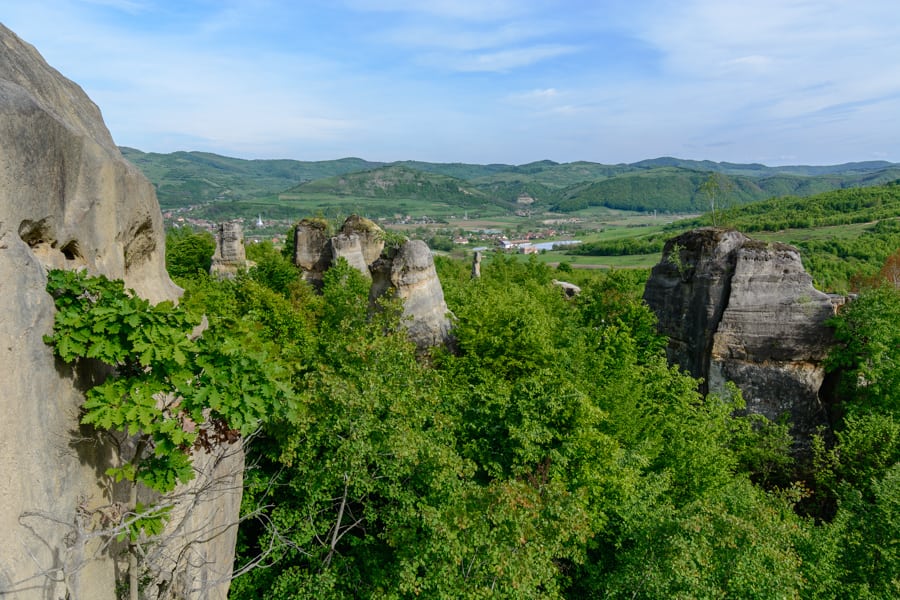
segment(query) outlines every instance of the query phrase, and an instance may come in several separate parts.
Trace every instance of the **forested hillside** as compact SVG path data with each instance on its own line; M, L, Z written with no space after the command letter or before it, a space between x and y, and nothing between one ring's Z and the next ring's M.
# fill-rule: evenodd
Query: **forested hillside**
M145 153L132 148L122 147L121 151L125 158L136 165L155 186L160 204L163 209L219 200L238 200L271 195L305 181L374 168L382 164L355 158L313 162L304 162L292 160L246 160L199 152L177 152L169 154Z
M600 181L572 186L558 192L552 208L561 212L569 212L593 206L603 206L625 210L654 211L673 213L704 212L710 209L710 198L704 185L711 179L710 172L674 167L655 167L647 171L629 173ZM888 168L874 173L856 174L802 176L798 175L779 175L760 177L718 174L713 179L718 187L718 200L722 206L738 206L774 197L789 196L806 196L842 188L880 185L900 179L900 169Z
M703 186L713 175L720 184L720 204L733 206L776 196L793 195L804 196L836 189L884 184L900 178L900 167L883 161L817 167L803 166L770 167L757 164L741 164L661 158L630 164L609 165L587 162L558 163L547 160L522 165L446 163L403 161L392 163L375 162L354 158L310 162L287 160L244 160L197 152L149 153L122 147L123 155L137 165L154 184L163 209L213 203L211 211L220 220L258 212L259 206L240 206L264 198L345 198L349 196L393 201L420 200L471 207L477 203L512 211L519 196L532 197L535 209L571 212L596 206L635 211L673 213L697 212L708 209L708 197ZM367 213L392 214L385 204L372 201ZM270 203L268 211L279 214L285 212Z
M325 195L380 199L388 198L433 201L459 206L477 207L491 203L490 199L482 192L462 180L444 175L423 172L402 166L390 166L367 171L342 175L313 181L291 188L279 196L283 198L300 199L306 196Z
M698 218L681 220L644 234L639 228L627 235L585 243L568 249L567 253L574 256L627 256L660 253L666 240L689 229L716 224L737 229L755 238L792 244L800 248L804 264L820 290L843 293L856 289L862 281L873 276L888 257L900 247L900 184L836 190L807 197L786 196L751 203L737 207L723 207L716 202L715 214L709 212Z

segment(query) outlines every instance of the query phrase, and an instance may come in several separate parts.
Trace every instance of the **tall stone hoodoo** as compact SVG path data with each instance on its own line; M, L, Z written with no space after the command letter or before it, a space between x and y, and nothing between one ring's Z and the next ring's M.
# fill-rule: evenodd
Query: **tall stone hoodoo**
M101 484L115 448L79 423L79 407L92 374L88 368L74 370L57 361L42 337L52 331L55 303L45 290L47 268L85 268L90 272L124 280L127 287L151 301L174 300L181 294L165 272L163 222L152 186L138 170L124 160L104 124L99 110L78 86L47 65L36 50L0 24L0 283L0 413L0 532L0 597L19 600L69 598L110 600L116 597L116 577L122 574L121 549L90 535L98 509L115 507L116 493ZM192 507L175 506L178 533L166 544L155 549L157 574L166 570L179 597L225 598L232 566L236 517L238 513L241 459L223 466L234 469L229 490L209 489L209 496L191 493ZM223 463L204 459L196 466L214 476Z
M247 268L250 264L247 260L242 227L240 219L219 223L216 233L216 248L211 261L210 274L225 278L233 278L240 269Z
M451 323L448 316L449 310L444 299L443 291L435 268L431 251L423 240L410 240L402 244L399 248L393 249L375 263L372 268L373 282L370 292L370 303L388 292L403 300L405 324L411 338L420 349L449 343Z
M331 263L332 259L332 253L327 221L320 219L303 219L295 227L294 264L301 269L304 279L315 283L321 281L322 275Z
M359 249L360 257L358 261L360 265L365 265L367 269L380 257L385 245L383 230L370 220L356 215L351 215L344 222L337 238L348 238L354 236L359 240ZM354 263L348 259L348 262Z
M736 231L706 228L686 233L667 242L660 262L654 267L645 289L644 299L658 317L660 332L670 337L667 351L670 362L679 365L692 375L703 379L702 391L722 391L728 381L735 383L742 392L749 411L762 414L774 420L786 413L791 417L793 435L802 443L818 426L827 424L825 410L819 394L825 375L822 362L832 343L830 329L823 324L835 311L835 299L815 289L810 276L804 269L797 249L783 244L757 242Z

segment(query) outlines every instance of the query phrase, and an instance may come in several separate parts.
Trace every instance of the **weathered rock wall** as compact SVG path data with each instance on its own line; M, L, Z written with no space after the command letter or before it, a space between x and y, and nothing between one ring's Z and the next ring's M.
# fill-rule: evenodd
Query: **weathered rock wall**
M153 301L177 298L180 292L165 273L163 223L151 183L121 157L96 107L79 87L48 66L35 49L0 24L0 291L0 435L0 574L0 597L26 600L51 598L108 599L115 598L116 548L103 548L101 539L78 535L91 529L91 511L117 499L101 482L116 450L77 422L84 389L95 374L86 368L76 372L57 361L41 337L53 329L54 302L46 292L46 268L86 268L91 272L121 279L138 294ZM230 529L212 545L198 544L198 550L212 557L214 570L230 571L235 537ZM226 502L202 503L192 518L199 522L234 522L233 497ZM225 597L227 583L204 597ZM216 577L203 566L202 578Z
M340 233L329 240L332 251L332 259L331 264L337 262L340 258L344 258L350 266L357 270L367 278L371 277L369 270L369 265L364 256L360 237L354 233Z
M835 313L832 298L814 288L811 277L804 271L798 250L790 246L755 241L735 231L707 228L685 233L667 242L661 262L655 266L645 289L644 299L657 315L660 331L669 337L668 359L703 380L702 391L722 391L727 381L733 382L742 390L748 410L776 419L786 413L790 416L795 437L802 441L819 426L827 424L825 410L819 394L824 378L823 360L831 344L831 332L823 323Z
M320 281L323 274L332 261L332 253L328 231L328 224L324 220L316 219L303 219L295 227L294 264L300 268L305 279L309 281Z

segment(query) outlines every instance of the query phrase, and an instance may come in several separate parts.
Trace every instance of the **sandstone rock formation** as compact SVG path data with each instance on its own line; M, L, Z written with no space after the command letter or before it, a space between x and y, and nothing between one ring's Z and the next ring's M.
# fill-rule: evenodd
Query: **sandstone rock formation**
M91 537L100 506L114 507L115 493L100 483L116 449L77 422L84 389L97 374L86 368L75 371L57 361L41 337L51 331L54 313L53 300L45 290L47 268L81 268L122 280L138 294L153 301L177 298L180 292L165 273L162 219L152 186L118 151L97 108L79 87L48 66L35 49L0 24L0 283L0 413L0 532L0 597L19 600L68 598L115 599L115 579L123 564L102 537ZM201 597L196 584L225 578L225 584L205 592L204 598L225 598L233 554L236 493L217 489L212 498L190 493L197 506L176 509L188 517L179 543L159 548L160 556L178 557L174 578L188 585L180 591L187 597ZM222 463L204 459L201 466L217 472ZM211 543L199 541L198 526L215 538ZM192 537L198 543L182 555L185 540ZM209 560L185 569L186 558Z
M241 268L247 268L249 264L246 258L243 233L240 220L233 220L219 224L216 234L216 248L210 265L210 274L223 278L233 278Z
M701 391L722 391L729 380L741 389L749 410L776 419L785 414L790 415L794 437L803 442L816 427L827 424L825 410L819 396L825 373L822 362L831 344L831 333L823 322L835 313L833 299L813 287L811 277L805 272L797 249L783 244L767 244L753 240L736 231L706 228L686 233L667 242L662 259L654 268L645 289L644 299L658 317L660 331L669 337L668 359L702 380Z
M364 258L361 239L357 234L353 233L347 234L342 232L330 239L332 254L332 264L341 258L345 259L349 265L364 275L365 277L370 278L369 265Z
M367 266L372 264L380 257L385 245L384 243L383 230L370 220L356 215L351 215L344 222L341 228L340 235L349 236L357 236L359 240L361 259L361 263Z
M384 247L383 232L373 221L355 215L346 219L338 233L333 237L329 235L327 222L320 219L302 219L295 228L294 263L302 270L304 279L315 283L321 280L322 275L338 258L343 258L366 277L370 277L369 268L379 257Z
M332 261L332 253L327 222L321 219L302 219L295 228L294 264L300 268L305 279L311 281L320 281L323 274Z
M374 305L376 300L386 294L402 299L404 304L404 322L411 338L421 350L450 341L448 310L430 249L421 241L408 241L398 247L385 249L384 232L371 220L354 215L346 219L335 236L329 236L327 223L320 219L303 219L295 228L294 262L303 272L304 278L313 283L320 282L325 271L340 258L346 259L348 264L373 280L370 289L370 304Z
M431 251L423 240L410 240L381 258L372 266L373 282L370 292L370 303L388 292L403 300L405 325L413 342L421 349L449 343L450 339L450 330L451 324L448 316L449 310L444 299L443 291L436 271Z

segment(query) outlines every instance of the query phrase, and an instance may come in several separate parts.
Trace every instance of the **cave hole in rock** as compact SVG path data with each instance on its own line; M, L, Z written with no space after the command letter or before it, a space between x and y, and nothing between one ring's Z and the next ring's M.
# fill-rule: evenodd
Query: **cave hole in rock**
M50 227L46 219L42 219L38 221L34 221L26 219L21 222L18 229L20 238L33 249L40 246L47 246L54 247L56 242L51 235Z
M61 251L66 259L69 261L79 261L83 260L81 252L77 240L71 240L61 247Z

